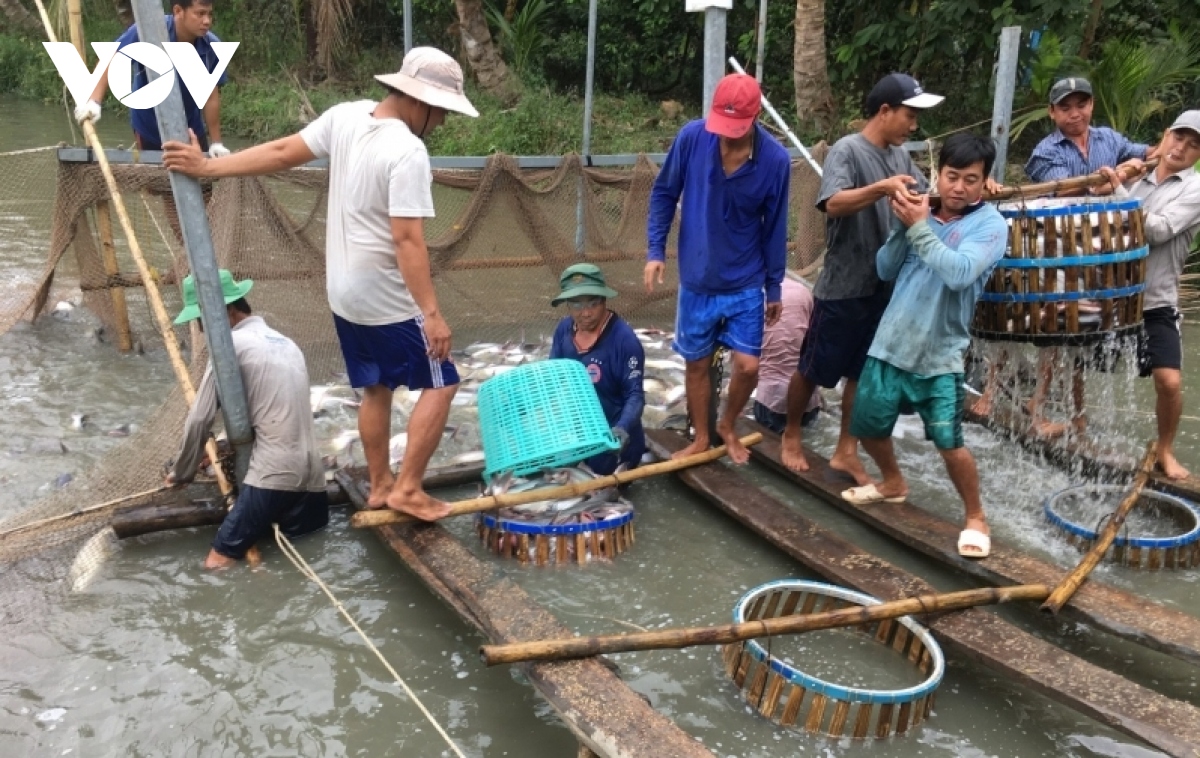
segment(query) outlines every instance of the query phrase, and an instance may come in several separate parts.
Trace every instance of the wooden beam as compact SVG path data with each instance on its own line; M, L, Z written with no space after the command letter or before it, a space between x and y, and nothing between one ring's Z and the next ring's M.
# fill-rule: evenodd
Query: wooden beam
M581 744L600 756L643 757L714 758L704 746L658 712L596 658L566 663L523 664L520 668L529 681L556 711ZM513 642L567 634L568 630L493 564L481 561L439 524L375 526L374 531L434 592L458 612L460 616L492 642ZM362 483L343 471L337 478L359 508L365 506Z

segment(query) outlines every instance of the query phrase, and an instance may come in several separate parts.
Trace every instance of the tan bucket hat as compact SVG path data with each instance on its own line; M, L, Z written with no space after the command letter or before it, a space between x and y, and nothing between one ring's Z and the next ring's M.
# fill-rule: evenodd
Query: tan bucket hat
M463 73L459 63L444 52L432 47L414 47L405 55L400 71L393 74L375 75L378 81L429 105L475 117L480 115L464 94Z

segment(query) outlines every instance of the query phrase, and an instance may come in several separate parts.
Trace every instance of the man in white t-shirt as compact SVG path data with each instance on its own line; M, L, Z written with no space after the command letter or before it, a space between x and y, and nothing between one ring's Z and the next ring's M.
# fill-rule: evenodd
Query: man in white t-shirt
M431 169L423 138L443 122L447 111L479 116L463 92L463 73L457 62L436 48L418 47L406 54L400 72L375 77L389 91L382 101L347 102L331 108L297 134L220 158L205 158L193 135L192 144L164 143L164 165L193 177L230 177L268 174L299 166L321 156L330 158L326 242L327 293L352 386L363 388L359 428L370 477L369 508L389 507L429 521L448 515L450 505L429 496L421 487L425 469L440 440L459 378L450 356L451 332L438 307L423 230L423 218L434 216ZM388 459L393 389L400 385L423 391L409 419L407 449L398 475L393 476Z

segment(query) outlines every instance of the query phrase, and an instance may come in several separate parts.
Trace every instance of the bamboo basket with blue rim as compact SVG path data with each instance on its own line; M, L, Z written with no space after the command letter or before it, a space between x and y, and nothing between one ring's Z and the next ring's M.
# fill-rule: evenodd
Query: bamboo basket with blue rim
M976 308L971 334L984 340L1026 342L1041 346L1081 346L1134 334L1140 330L1148 250L1140 198L1113 199L1100 202L1081 202L1074 198L1001 204L1000 211L1010 224L1007 255L995 267Z
M930 632L908 616L856 626L853 633L863 634L909 662L924 678L918 685L895 689L871 689L834 683L799 670L797 666L771 654L769 640L754 639L725 645L721 650L725 670L757 713L788 728L802 726L808 733L859 740L872 736L880 740L912 730L932 714L935 692L944 675L946 660ZM878 605L881 601L866 594L819 582L783 579L757 587L742 597L734 609L734 623L802 614L806 615L850 607Z
M1163 492L1142 490L1132 515L1136 517L1132 525L1127 520L1103 558L1106 562L1128 568L1154 571L1188 569L1200 564L1200 508L1185 499ZM1050 495L1043 503L1043 514L1069 544L1083 552L1088 552L1096 542L1111 509L1103 504L1124 495L1125 488L1119 485L1085 484L1067 488ZM1094 515L1098 512L1106 514L1097 520Z

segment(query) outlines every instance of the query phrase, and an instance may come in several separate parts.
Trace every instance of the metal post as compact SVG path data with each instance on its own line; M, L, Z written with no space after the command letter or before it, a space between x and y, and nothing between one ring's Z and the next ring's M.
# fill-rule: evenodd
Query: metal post
M996 159L991 176L999 183L1003 184L1005 179L1007 154L1013 102L1016 84L1019 49L1022 33L1021 26L1003 27L1000 38L993 115L992 119L991 134L996 145Z
M763 79L765 51L765 44L767 33L768 0L760 0L759 16L758 23L756 61L756 80L761 84Z
M589 0L588 21L588 40L585 83L585 96L583 121L582 156L586 165L590 162L594 83L595 54L598 7L598 0ZM585 245L585 222L584 217L585 181L581 178L578 188L577 210L576 253L583 256Z
M226 433L236 453L236 475L240 481L248 466L253 437L243 383L233 344L201 188L197 180L172 172L169 176L185 248L195 283L210 356L214 369L219 400L224 417ZM177 76L173 71L168 74L175 79L171 94L154 109L161 139L187 142L189 138ZM161 45L168 40L161 0L134 0L133 7L140 41ZM148 69L148 76L156 78Z
M412 0L403 0L404 48L406 54L413 48L413 25L412 21L413 11L413 5Z
M709 6L705 10L703 106L702 113L707 114L711 107L713 95L717 84L724 75L725 69L726 27L727 8Z

